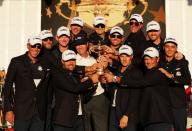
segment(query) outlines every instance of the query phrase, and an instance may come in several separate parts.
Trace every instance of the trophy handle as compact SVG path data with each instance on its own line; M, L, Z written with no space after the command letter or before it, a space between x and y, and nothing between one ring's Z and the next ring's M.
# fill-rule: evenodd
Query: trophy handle
M57 13L61 16L66 19L71 20L71 18L72 18L77 15L77 10L76 12L77 8L77 5L75 4L75 0L60 0L60 2L56 4L55 9L56 7L56 13ZM62 12L61 7L64 3L65 4L66 2L68 7L71 11L70 16L68 16Z

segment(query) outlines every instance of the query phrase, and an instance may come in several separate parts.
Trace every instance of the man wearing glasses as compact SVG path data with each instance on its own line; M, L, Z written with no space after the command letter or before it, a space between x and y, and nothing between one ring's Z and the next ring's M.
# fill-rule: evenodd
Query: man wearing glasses
M51 31L49 30L43 30L42 32L41 30L40 36L42 40L42 46L43 46L45 50L51 50L53 46L53 35Z
M130 33L125 41L125 43L132 47L134 53L133 55L134 57L133 62L137 67L141 68L142 54L145 48L146 43L146 39L144 34L142 30L143 26L143 19L141 15L137 14L132 14L129 20L130 28L129 26L130 32Z
M47 104L47 86L49 78L49 73L46 67L43 63L43 59L39 59L38 56L41 50L42 42L39 36L34 36L30 38L29 37L27 45L28 51L23 55L13 58L10 63L9 66L6 78L4 91L5 101L5 109L6 115L5 117L7 121L14 125L15 131L44 131L44 122L46 114ZM15 84L14 89L12 88Z
M110 43L109 44L109 46L110 48L105 49L106 55L104 55L110 59L107 60L118 60L118 51L120 47L121 46L124 39L124 32L122 28L118 26L113 27L110 31L109 36ZM112 63L110 62L109 62L110 64Z
M105 32L106 22L104 17L102 16L97 16L96 18L95 16L93 27L94 25L95 33L94 31L91 35L90 33L89 39L90 43L94 45L96 45L100 42L101 45L107 45L109 43L108 34L109 33Z

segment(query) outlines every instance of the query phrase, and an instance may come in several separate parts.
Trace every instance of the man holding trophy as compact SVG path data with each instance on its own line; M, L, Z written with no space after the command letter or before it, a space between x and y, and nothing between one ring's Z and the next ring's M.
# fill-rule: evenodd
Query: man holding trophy
M90 130L99 131L107 131L108 129L108 116L109 106L109 102L105 95L104 96L105 91L100 82L97 83L97 88L95 92L90 93L83 96L83 103L85 126L85 131L92 131ZM97 68L96 74L97 72L99 76L103 74L103 71L104 65L102 64L103 58L99 60L99 63L97 63L97 60L93 57L89 55L89 52L88 47L89 47L88 43L88 39L81 36L78 36L74 39L73 44L77 53L77 55L76 64L79 66L96 66ZM98 48L95 50L94 51L101 55L100 53L101 53L103 49L102 46L96 46L100 48ZM92 75L88 73L89 74L85 74L84 78L83 79L89 78L86 76L88 75Z

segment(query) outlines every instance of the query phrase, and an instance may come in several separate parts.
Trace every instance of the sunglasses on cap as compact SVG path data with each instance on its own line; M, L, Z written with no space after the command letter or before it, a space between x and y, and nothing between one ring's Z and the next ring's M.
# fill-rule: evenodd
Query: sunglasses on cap
M105 28L105 25L103 24L99 24L94 26L96 28L100 28L98 27L102 28Z
M135 25L135 26L139 26L141 24L138 22L130 22L130 24L129 22L130 26Z
M112 38L116 38L120 39L124 36L120 35L113 34L109 36Z
M47 40L53 41L53 37L49 37L42 40L45 41L49 41Z
M36 45L31 45L31 48L36 48L41 49L41 45L39 44L34 44Z

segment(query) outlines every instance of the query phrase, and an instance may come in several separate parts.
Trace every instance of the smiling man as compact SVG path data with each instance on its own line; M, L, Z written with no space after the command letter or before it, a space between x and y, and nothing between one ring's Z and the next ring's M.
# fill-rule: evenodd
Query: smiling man
M148 40L146 44L146 48L149 47L154 47L159 51L160 55L160 57L163 53L163 48L164 40L165 39L161 38L161 29L159 23L155 21L151 21L147 23L146 29Z
M144 89L142 93L140 108L141 120L143 125L145 129L145 131L172 131L173 129L172 124L173 126L173 115L172 113L170 99L168 89L169 89L168 82L168 81L164 75L164 74L159 71L159 53L157 49L153 47L150 47L145 50L143 55L144 63L146 67L146 72L144 73L144 77L149 84Z
M53 115L54 131L84 131L83 123L82 104L80 96L80 94L90 91L94 88L94 84L98 83L98 76L100 75L96 74L91 76L87 79L85 81L81 82L77 75L73 72L76 66L76 55L74 51L70 50L67 50L62 53L62 57L61 61L62 65L62 69L56 69L52 71L54 88L55 94L55 107Z
M166 76L170 81L169 86L170 86L169 91L170 97L171 99L172 109L174 116L174 127L175 131L182 131L186 130L187 119L186 104L186 96L185 92L184 85L191 85L191 77L188 66L188 61L185 59L184 58L180 60L175 59L175 54L177 53L177 49L178 43L175 38L169 37L167 37L164 42L164 47L163 45L164 51L164 55L162 60L161 61L161 69L160 69Z
M143 51L145 50L146 43L146 39L144 34L142 30L143 26L143 19L141 15L139 14L132 14L129 20L129 22L130 28L129 26L130 33L125 41L125 45L126 44L132 47L134 54L133 53L134 57L133 62L137 67L141 68L141 63Z
M96 91L92 93L88 94L85 96L84 94L84 98L88 98L90 99L84 100L84 106L83 104L84 110L85 131L93 131L91 130L98 131L107 131L108 129L108 110L109 106L108 104L108 100L105 95L105 92L100 82L98 82ZM95 57L90 56L88 50L88 43L87 39L80 36L78 37L76 37L76 39L74 41L75 48L77 52L77 57L76 61L77 65L82 66L91 66L97 63L96 59L93 58ZM89 95L89 97L87 96Z
M98 16L94 18L94 25L93 23L94 29L95 31L91 34L90 34L89 38L89 42L94 45L96 45L100 42L101 45L107 45L109 44L108 33L106 31L106 21L104 17L102 16Z
M10 63L9 66L5 83L5 104L6 120L11 123L15 125L14 126L15 131L44 131L44 121L46 116L47 102L48 79L49 74L44 64L43 60L38 58L38 56L41 50L42 42L39 36L34 36L28 39L27 47L28 51L23 55L13 58ZM13 83L15 84L15 88L13 90ZM15 90L15 92L12 91Z
M109 86L109 90L112 90L113 94L111 98L111 106L110 115L109 130L112 131L122 131L120 130L127 131L139 131L139 111L140 91L142 91L138 88L136 89L132 89L141 86L137 84L140 82L139 81L143 76L141 71L135 67L132 63L133 55L133 51L131 47L127 45L122 45L119 49L119 59L120 63L119 70L115 73L114 74L106 72L104 75L108 83L112 83L107 86ZM135 83L131 86L126 84L131 82Z
M83 37L87 37L87 33L83 30L84 23L82 19L79 17L73 17L70 24L70 29L71 41L73 41L77 35L81 35Z

